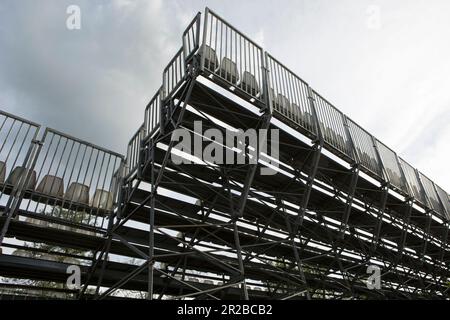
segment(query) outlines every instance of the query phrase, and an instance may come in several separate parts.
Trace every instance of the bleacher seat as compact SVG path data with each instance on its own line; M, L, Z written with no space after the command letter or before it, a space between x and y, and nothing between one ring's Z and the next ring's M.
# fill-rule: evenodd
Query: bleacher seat
M18 166L10 173L6 181L6 183L10 185L17 186L22 176L26 177L27 169L23 168L25 167ZM33 170L29 175L29 179L27 184L24 188L30 190L35 190L34 189L36 185L36 172Z
M337 137L337 142L340 147L345 149L347 146L346 138L345 140L344 137L341 136L343 135L337 134L336 139Z
M288 117L292 116L291 115L290 107L291 108L290 102L288 98L281 94L278 94L276 99L276 103L277 107L280 112Z
M88 205L89 203L89 187L86 185L80 183L74 182L72 182L68 188L67 191L64 196L64 199L68 200L72 202L75 202Z
M293 103L291 105L293 119L296 123L300 123L301 114L301 110L299 106L297 104Z
M307 128L311 128L314 127L314 122L312 114L308 112L306 112L302 114L303 120Z
M242 75L242 79L240 85L241 89L253 96L257 97L260 93L260 89L257 81L254 75L247 71L244 71Z
M230 59L226 57L225 56L222 60L219 71L220 76L229 82L233 84L237 84L239 77L238 69L236 63L234 62Z
M63 196L64 192L64 183L62 178L52 175L45 175L38 186L36 190L37 191L43 194L45 194L49 196L61 198Z
M202 55L206 56L205 57L205 68L212 72L215 72L219 65L217 56L215 50L210 47L211 46L205 45L204 44Z
M93 200L92 203L92 207L98 208L100 209L111 210L113 205L113 200L112 193L108 191L100 189L97 189L94 194Z

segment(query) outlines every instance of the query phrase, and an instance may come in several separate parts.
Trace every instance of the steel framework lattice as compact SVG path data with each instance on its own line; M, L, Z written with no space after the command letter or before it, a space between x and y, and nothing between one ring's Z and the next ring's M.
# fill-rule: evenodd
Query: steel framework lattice
M143 123L129 142L126 157L48 128L39 140L40 125L1 112L0 194L3 253L0 257L0 276L35 280L31 283L2 283L13 295L32 296L41 282L66 283L67 267L76 263L82 269L82 289L53 288L77 298L141 297L167 299L407 299L415 298L444 299L449 297L449 235L450 205L447 193L335 107L279 61L211 10L206 9L203 20L199 12L183 33L181 48L163 71L163 84L146 107ZM191 139L207 147L224 148L223 144L208 135L206 128L224 135L230 130L266 129L266 147L278 145L276 175L261 174L273 159L267 153L259 153L257 162L252 161L252 150L244 143L230 151L234 158L241 157L246 160L238 164L221 164L200 160L190 163L174 161L174 155L187 161L190 156L177 151L173 132L182 128ZM368 288L368 266L378 266L381 271L381 288ZM49 251L47 246L29 246L32 242L66 249ZM204 130L198 135L199 122Z

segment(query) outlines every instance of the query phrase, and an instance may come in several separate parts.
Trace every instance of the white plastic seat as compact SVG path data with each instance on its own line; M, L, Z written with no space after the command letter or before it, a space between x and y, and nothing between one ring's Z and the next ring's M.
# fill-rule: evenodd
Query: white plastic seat
M1 161L0 162L0 183L4 183L5 182L6 172L6 166L5 162Z
M307 112L305 112L303 116L304 116L304 120L309 127L313 127L314 125L314 119L311 113Z
M335 133L331 128L327 127L326 126L325 133L325 134L328 138L328 142L329 140L330 144L334 145L336 141Z
M39 184L36 190L37 191L44 194L54 197L58 197L60 198L63 196L64 192L64 183L62 178L52 175L45 175Z
M291 113L291 109L290 111L291 106L290 102L288 98L281 94L278 94L277 96L276 103L277 107L278 105L278 110L283 114L289 117Z
M343 138L345 137L341 136L343 135L337 134L337 140L338 146L339 144L342 148L346 148L347 146L346 139Z
M111 210L113 205L113 200L112 193L108 191L100 189L97 189L94 194L94 196L92 202L92 207L98 208L100 209Z
M24 178L26 178L27 171L24 167L18 166L10 173L6 181L6 184L11 184L9 185L17 186L23 174ZM24 189L34 190L34 189L36 185L36 172L33 170L29 175L29 176L28 182Z
M260 89L257 81L254 75L247 71L244 71L242 75L242 79L240 85L241 89L253 96L258 96L260 92Z
M237 83L239 79L238 69L236 63L226 57L224 57L221 62L220 69L219 69L221 77L230 82L233 84Z
M293 120L298 123L299 123L299 119L301 116L301 110L299 106L297 104L293 103L291 105Z
M217 56L215 50L210 47L211 46L205 45L204 45L202 53L205 57L205 62L204 60L205 68L213 72L217 69L219 64Z
M75 202L83 204L89 204L89 187L86 185L80 183L74 182L72 182L68 188L67 191L64 196L64 199L68 200L72 202Z

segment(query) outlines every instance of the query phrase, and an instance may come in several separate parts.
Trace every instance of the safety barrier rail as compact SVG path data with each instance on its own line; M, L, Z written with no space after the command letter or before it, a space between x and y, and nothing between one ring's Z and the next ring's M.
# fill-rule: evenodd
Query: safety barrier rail
M153 135L158 129L160 124L161 110L161 101L160 94L161 90L158 91L153 97L148 104L145 110L144 121L144 140Z
M231 88L235 90L237 94L244 94L250 96L253 100L263 101L263 86L264 82L263 71L263 51L261 47L256 44L242 33L216 14L210 10L206 9L203 33L203 42L201 46L201 65L203 71L213 75L217 79Z
M377 151L375 148L373 138L368 132L358 125L353 121L347 117L347 121L349 128L350 134L355 146L361 166L373 174L379 179L384 179L382 171L382 167L378 157Z
M201 19L201 13L199 12L185 30L182 37L183 41L183 46L184 54L186 61L189 61L195 54L199 47L200 41Z
M434 210L435 212L439 213L443 216L445 216L444 210L441 206L440 202L439 197L434 186L434 183L427 177L423 174L424 173L419 172L419 177L425 191L425 193L429 201L430 208Z
M415 168L413 168L410 164L403 160L404 159L399 158L400 164L403 170L409 189L409 194L414 197L416 201L420 202L423 205L427 205L427 202L425 196L425 191L424 191L419 179L418 174Z
M324 141L341 153L348 157L353 158L351 139L346 130L345 125L345 119L343 114L329 102L317 93L318 92L313 91L314 105L318 119Z
M437 194L440 199L443 206L443 213L444 211L446 215L449 220L450 220L450 203L448 195L442 188L435 184Z
M141 144L145 136L144 124L142 124L130 140L127 147L126 163L125 168L125 180L131 176L137 171L139 166L140 156Z
M314 112L312 108L310 92L308 84L266 52L266 61L269 74L269 95L274 111L289 119L304 130L313 135L317 135L317 126L314 117Z
M378 140L375 138L377 148L382 162L388 179L391 184L392 185L405 193L409 193L406 184L397 156L394 151L389 148Z
M180 87L184 81L186 76L186 69L184 51L183 47L181 47L166 67L163 72L163 93L162 98L165 99L172 96L176 91Z
M41 143L31 166L27 169L30 173L25 184L19 209L25 214L60 222L99 228L105 228L105 219L113 209L117 194L117 181L112 177L122 164L123 156L90 143L57 131L53 129L47 128L44 133Z
M27 172L26 168L32 154L32 150L34 146L33 142L37 137L40 127L40 125L0 110L0 205L2 209L0 209L0 216L4 212L11 208L13 196L18 192L26 177Z

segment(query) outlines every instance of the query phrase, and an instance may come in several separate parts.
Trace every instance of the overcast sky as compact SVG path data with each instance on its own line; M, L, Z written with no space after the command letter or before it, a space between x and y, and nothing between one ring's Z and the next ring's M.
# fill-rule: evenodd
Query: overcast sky
M366 1L362 0L334 1L260 1L127 1L1 0L0 5L0 109L13 113L123 153L127 142L142 122L145 105L161 84L163 68L181 45L181 34L188 22L207 5L293 70L332 103L448 191L450 187L450 173L448 169L450 154L450 1ZM67 7L73 4L81 8L81 30L66 29Z

